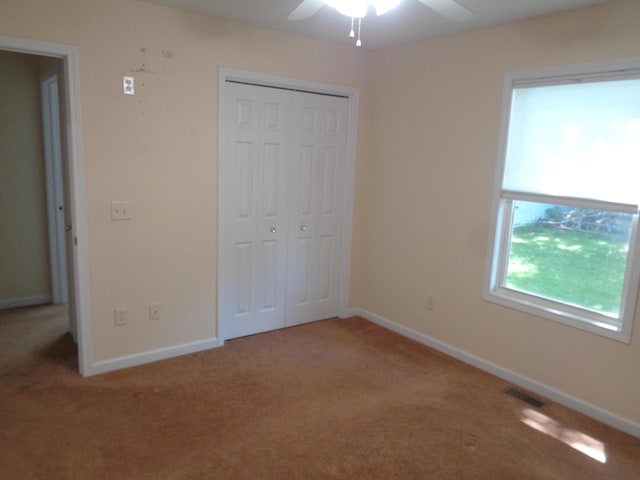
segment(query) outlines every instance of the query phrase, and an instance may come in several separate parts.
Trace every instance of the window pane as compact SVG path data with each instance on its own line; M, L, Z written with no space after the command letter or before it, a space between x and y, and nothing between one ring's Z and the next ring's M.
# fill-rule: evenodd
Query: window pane
M633 214L521 201L514 201L507 271L503 286L512 289L569 304L618 318L620 308Z

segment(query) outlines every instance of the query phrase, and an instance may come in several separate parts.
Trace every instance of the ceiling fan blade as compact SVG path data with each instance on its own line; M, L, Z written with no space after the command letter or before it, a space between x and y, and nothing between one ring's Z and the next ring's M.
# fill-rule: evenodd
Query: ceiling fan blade
M291 13L288 17L289 20L295 21L304 20L311 17L321 9L325 4L325 0L303 0Z
M423 4L432 9L447 19L455 21L468 21L474 18L474 13L454 0L418 0Z

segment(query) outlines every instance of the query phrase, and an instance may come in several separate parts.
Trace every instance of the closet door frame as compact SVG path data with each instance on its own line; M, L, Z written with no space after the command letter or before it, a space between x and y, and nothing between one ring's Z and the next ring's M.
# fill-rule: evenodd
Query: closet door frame
M217 241L217 336L220 345L224 345L225 333L225 320L222 313L220 293L223 277L225 254L223 250L225 236L224 213L228 207L221 187L227 176L223 159L226 138L225 125L226 86L228 81L244 82L257 85L346 97L348 100L346 162L344 189L344 214L340 240L342 244L340 263L338 313L340 319L348 316L349 287L350 275L352 230L354 188L359 96L357 88L306 81L292 78L280 77L220 67L218 79L218 151L217 188L218 210L217 226L218 230Z

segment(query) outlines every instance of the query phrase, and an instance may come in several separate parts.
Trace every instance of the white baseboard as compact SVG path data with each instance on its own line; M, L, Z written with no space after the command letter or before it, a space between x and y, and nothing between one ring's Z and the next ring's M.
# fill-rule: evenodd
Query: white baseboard
M416 341L480 369L567 407L638 438L640 438L640 424L615 414L589 403L500 366L494 363L471 354L450 345L361 308L351 308L349 312L350 316L359 316L379 325Z
M183 344L154 350L97 362L92 363L89 369L84 375L88 376L100 374L153 362L202 351L218 347L221 345L217 337L207 339Z
M17 308L31 306L48 304L52 302L51 296L33 296L31 297L25 297L9 299L0 299L0 310L5 309Z

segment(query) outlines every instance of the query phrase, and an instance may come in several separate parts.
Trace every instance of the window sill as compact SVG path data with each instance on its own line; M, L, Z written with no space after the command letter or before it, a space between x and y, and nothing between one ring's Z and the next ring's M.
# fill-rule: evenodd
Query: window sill
M627 344L631 341L631 328L626 328L604 321L607 317L599 314L575 308L519 292L507 289L500 289L485 292L482 298L486 301L504 306L522 312L530 314L568 326L592 333ZM602 317L603 321L599 321L598 317Z

